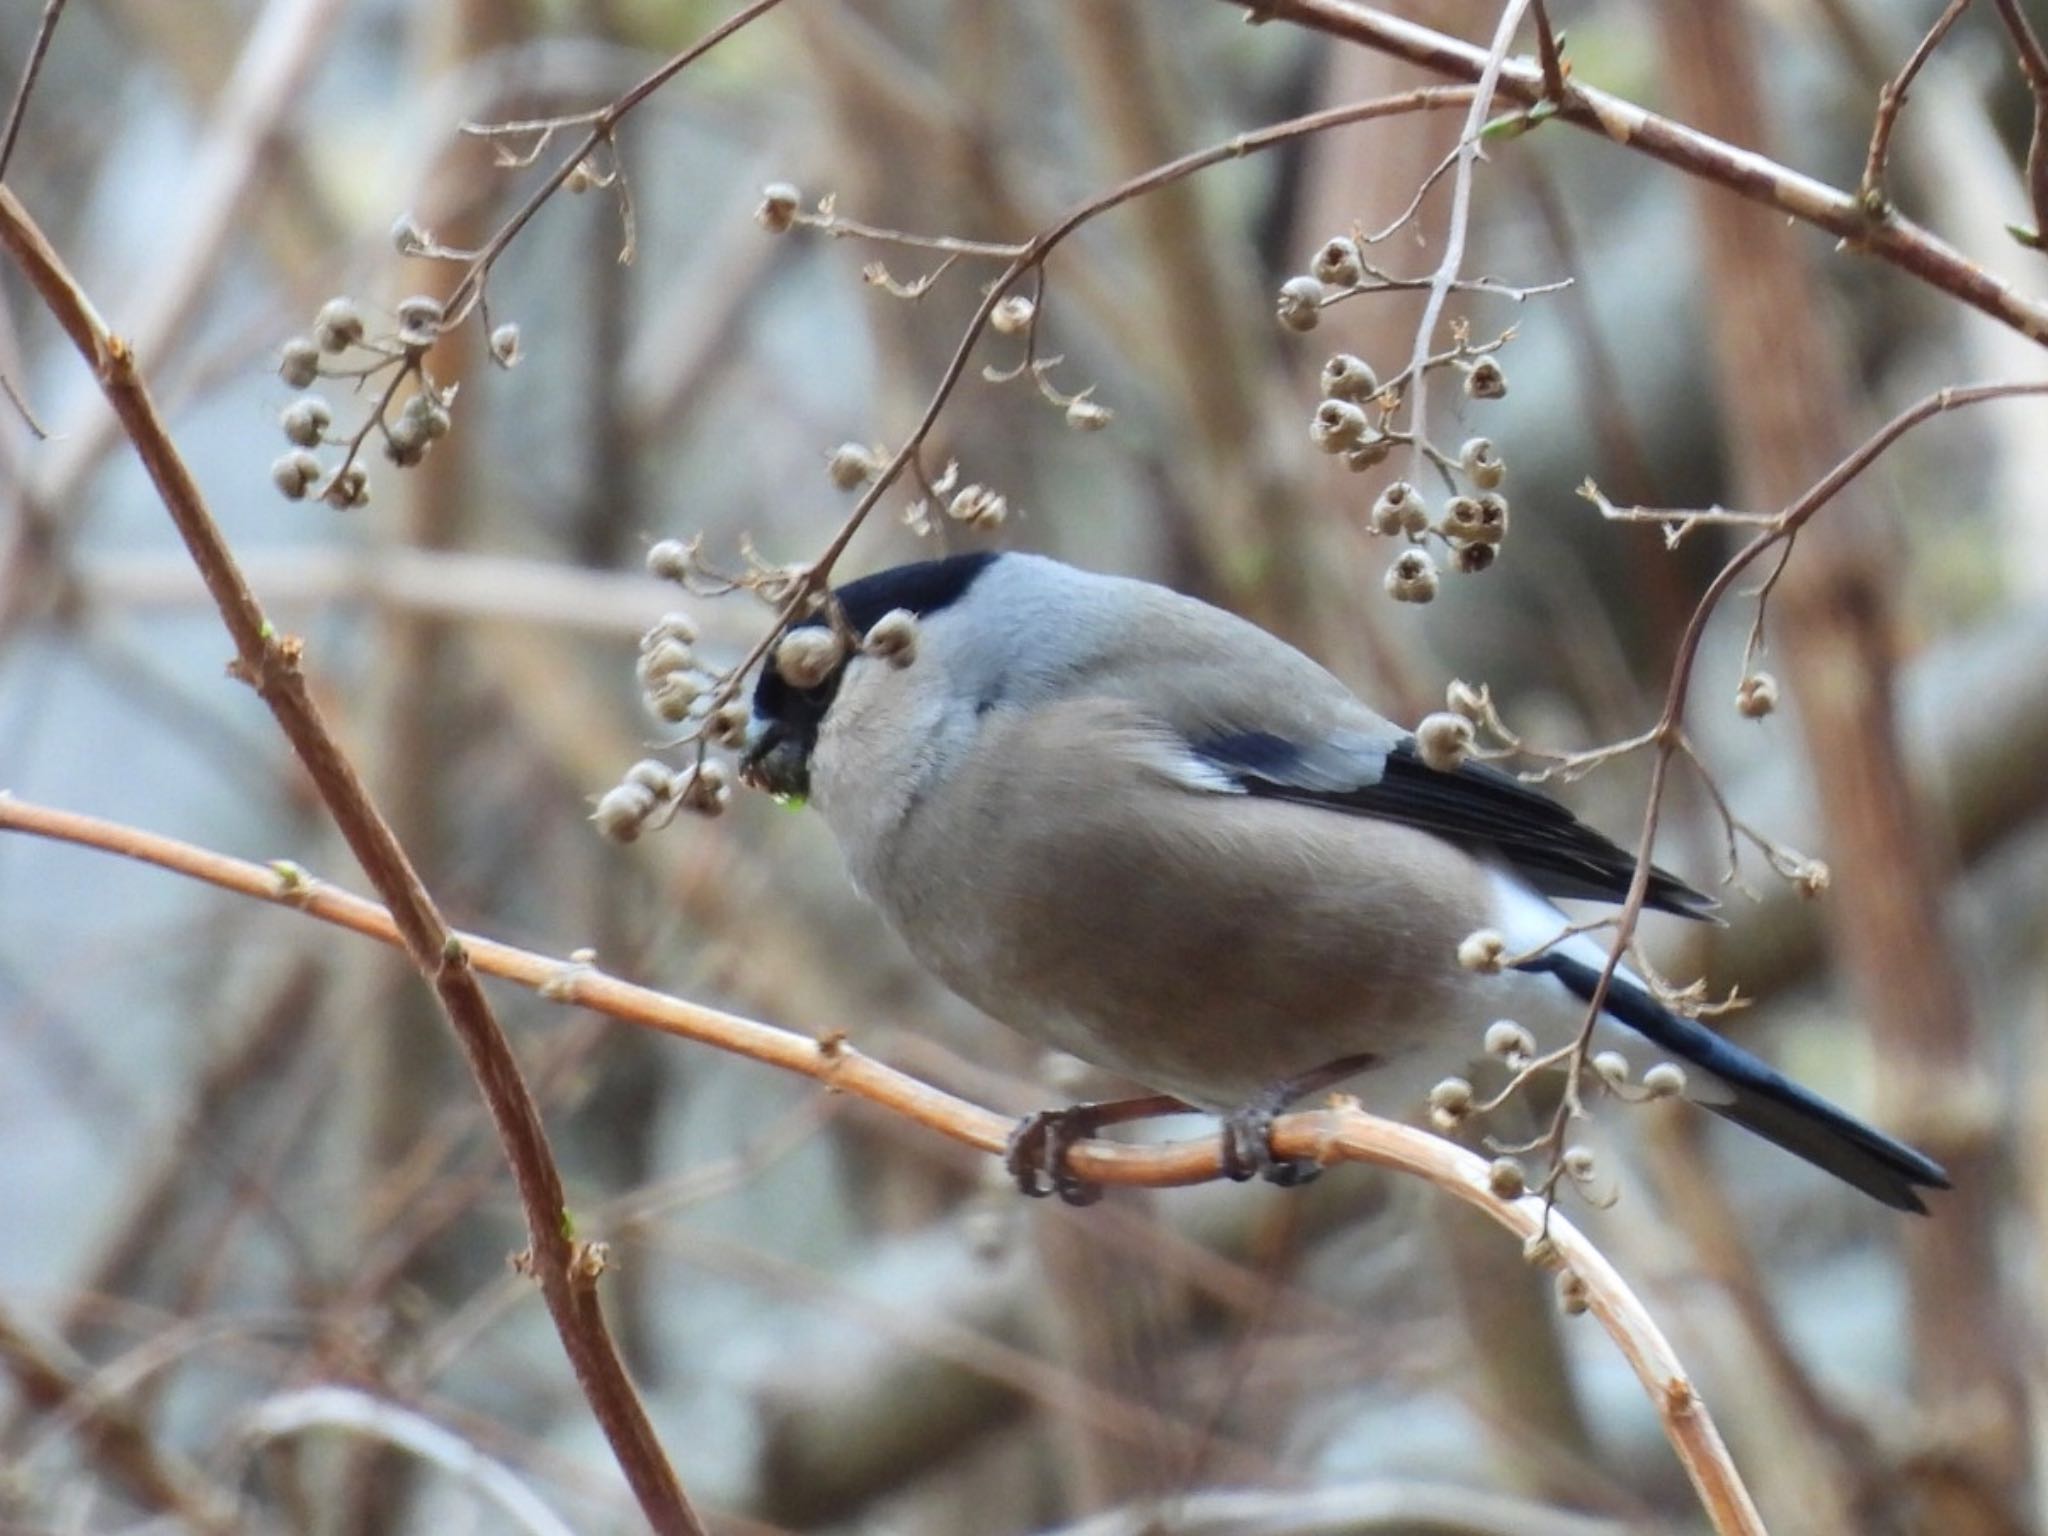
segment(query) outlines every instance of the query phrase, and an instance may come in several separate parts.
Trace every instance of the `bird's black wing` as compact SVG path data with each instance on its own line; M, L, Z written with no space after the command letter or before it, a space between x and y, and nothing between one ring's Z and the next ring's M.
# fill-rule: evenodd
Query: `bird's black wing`
M1618 902L1625 900L1635 869L1635 856L1578 820L1567 808L1510 775L1471 760L1449 772L1429 768L1419 758L1412 738L1402 738L1388 750L1337 739L1305 746L1266 732L1245 732L1192 743L1197 755L1227 773L1246 793L1299 802L1416 827L1466 847L1493 851L1543 894ZM1712 920L1716 901L1663 869L1653 867L1645 900L1648 907L1695 919Z

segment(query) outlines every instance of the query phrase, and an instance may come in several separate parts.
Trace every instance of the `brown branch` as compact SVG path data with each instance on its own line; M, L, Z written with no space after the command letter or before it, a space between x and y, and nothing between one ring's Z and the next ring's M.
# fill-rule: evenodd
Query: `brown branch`
M2034 243L2037 249L2048 236L2048 53L2017 0L1996 0L1997 11L2012 37L2018 60L2032 97L2034 113L2026 164L2027 182L2035 220Z
M1533 1196L1506 1202L1491 1193L1487 1161L1432 1134L1365 1114L1347 1100L1325 1109L1283 1116L1273 1125L1273 1150L1282 1157L1371 1164L1423 1179L1484 1213L1523 1241L1532 1260L1571 1271L1585 1284L1592 1308L1645 1388L1718 1533L1762 1536L1763 1528L1707 1410L1666 1339L1630 1288L1576 1228ZM555 959L466 933L454 938L475 971L515 982L556 1003L590 1010L791 1071L869 1101L976 1150L998 1155L1007 1145L1013 1122L864 1056L836 1033L817 1039L670 996L605 975L589 965ZM108 852L277 905L393 946L403 942L398 924L385 909L285 865L259 865L105 820L43 807L0 793L0 828ZM1075 1173L1090 1182L1173 1188L1221 1177L1220 1147L1212 1136L1173 1144L1140 1146L1086 1140L1070 1153Z
M1543 0L1533 0L1532 11L1537 34L1539 58L1544 82L1544 99L1553 103L1562 103L1565 93L1565 69L1558 40L1554 31Z
M1951 0L1906 60L1899 73L1880 88L1878 105L1858 195L1866 210L1874 216L1882 216L1889 204L1883 188L1892 134L1911 84L1971 1Z
M26 116L27 107L66 0L46 0L42 16L9 110L4 132L0 132L0 180L4 177Z
M156 1445L145 1426L123 1405L100 1394L65 1361L31 1337L5 1312L0 1310L0 1367L8 1371L24 1401L37 1411L69 1415L89 1458L103 1467L111 1479L147 1509L175 1516L195 1530L221 1536L238 1529L229 1504L199 1476L197 1469Z
M2048 303L2026 297L1922 227L1893 213L1872 219L1857 196L1615 96L1569 80L1556 117L1836 236L1849 248L1864 252L1987 314L2037 342L2048 342ZM1352 0L1223 0L1263 20L1282 20L1366 46L1445 76L1476 82L1485 67L1487 52L1446 34L1368 9ZM1540 69L1512 61L1501 70L1498 94L1531 107L1545 98Z
M495 1121L522 1198L543 1293L575 1374L651 1524L660 1532L703 1532L645 1414L606 1328L589 1256L565 1231L565 1193L538 1114L505 1035L492 1014L465 949L453 936L312 699L300 665L301 645L270 624L224 541L196 483L164 426L127 343L109 329L54 249L13 194L0 186L0 241L85 359L140 457L208 587L235 645L234 673L253 686L274 714L368 878L389 904L404 948L441 1003Z
M780 4L782 0L755 0L669 59L608 106L580 117L545 121L531 126L544 135L560 124L587 120L591 125L584 138L478 251L444 303L447 325L457 324L481 298L492 267L515 238L588 157L612 142L619 123L690 64Z

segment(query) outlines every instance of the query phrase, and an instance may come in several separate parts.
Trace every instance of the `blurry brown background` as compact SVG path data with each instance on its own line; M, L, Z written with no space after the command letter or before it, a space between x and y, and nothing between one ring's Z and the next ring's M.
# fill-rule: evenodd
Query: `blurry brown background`
M822 825L753 796L624 851L592 835L587 808L656 733L634 700L633 636L676 599L639 566L654 538L809 559L845 513L823 465L838 442L896 443L914 422L989 272L963 265L912 304L861 283L865 260L914 278L922 256L755 225L761 183L787 179L871 225L1011 241L1148 165L1283 116L1428 82L1408 65L1190 0L793 0L680 77L621 132L639 239L622 266L617 202L600 190L553 200L496 270L492 315L522 326L526 361L494 371L466 331L434 359L462 387L454 435L352 515L276 497L276 346L336 292L384 307L451 274L395 255L385 231L405 211L455 246L481 239L531 185L454 127L601 104L726 14L705 5L72 0L7 177L137 351L222 522L452 923L795 1028L825 1032L1008 1112L1059 1100L1077 1083L936 990L846 886ZM1347 1168L1308 1191L1121 1192L1085 1213L1027 1207L977 1157L810 1083L496 990L547 1116L581 1233L613 1244L606 1298L676 1469L719 1530L1684 1532L1703 1528L1654 1417L1605 1336L1557 1308L1509 1242L1389 1177ZM2026 400L1921 427L1814 524L1773 601L1770 658L1790 706L1759 725L1731 704L1752 603L1738 595L1709 632L1688 726L1738 815L1833 866L1829 899L1806 904L1753 858L1724 933L1647 932L1665 967L1758 997L1726 1027L1809 1084L1943 1156L1962 1187L1905 1222L1786 1158L1663 1110L1601 1114L1618 1203L1581 1218L1675 1339L1776 1531L1970 1533L2048 1530L2034 1466L2042 1389L2043 913L2048 906L2048 433ZM1561 124L1488 148L1465 271L1576 287L1526 303L1458 295L1477 335L1518 324L1497 406L1434 390L1439 441L1484 430L1508 458L1517 528L1499 565L1418 610L1389 603L1361 517L1387 474L1352 476L1308 446L1318 367L1337 349L1398 369L1420 312L1408 293L1353 300L1304 337L1273 325L1272 292L1330 236L1395 215L1458 132L1450 113L1344 129L1204 173L1099 221L1053 259L1041 341L1117 418L1083 435L1021 386L963 382L930 455L1008 496L999 543L1167 580L1259 617L1407 720L1481 679L1529 736L1567 748L1626 736L1653 719L1678 631L1730 543L1605 525L1573 491L1589 475L1616 501L1776 508L1901 407L1945 383L2048 374L2021 336L1788 220ZM0 1529L125 1531L152 1512L131 1460L66 1399L81 1381L185 1477L240 1496L239 1528L352 1532L508 1529L463 1477L340 1433L258 1435L273 1393L329 1381L414 1409L499 1461L575 1531L634 1530L635 1514L529 1285L505 1270L524 1237L500 1152L427 994L398 958L313 924L103 856L16 839L0 850ZM0 274L0 366L53 438L0 408L0 789L353 883L354 869L256 698L224 677L220 623L78 360L10 269ZM1918 0L1555 4L1578 78L1852 188L1878 91L1939 9ZM1989 4L1967 13L1912 90L1888 178L1899 206L2029 292L2048 274L2002 227L2027 222L2028 91ZM1662 857L1704 885L1724 867L1708 797L1680 777ZM1643 772L1631 759L1567 791L1607 831L1639 826ZM926 553L890 497L840 568L850 574ZM766 621L742 598L693 605L711 656L737 660ZM1443 191L1376 258L1405 273L1436 264ZM1484 44L1495 6L1415 3L1408 15ZM0 78L27 54L40 6L0 13Z

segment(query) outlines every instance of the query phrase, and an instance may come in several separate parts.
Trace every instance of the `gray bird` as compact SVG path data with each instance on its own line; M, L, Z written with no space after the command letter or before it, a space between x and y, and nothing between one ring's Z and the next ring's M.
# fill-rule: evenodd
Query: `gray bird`
M896 609L916 615L914 653L855 651L813 687L793 687L770 662L757 683L742 773L753 786L814 802L836 836L852 879L935 976L964 999L1021 1033L1147 1086L1162 1098L1043 1112L1020 1125L1009 1166L1027 1193L1092 1197L1061 1163L1070 1140L1132 1114L1187 1106L1224 1116L1229 1171L1294 1183L1309 1171L1274 1159L1266 1143L1272 1117L1294 1099L1364 1071L1374 1099L1400 1109L1436 1078L1470 1063L1489 1020L1515 1019L1548 1046L1574 1037L1606 963L1604 947L1583 934L1492 975L1461 967L1457 948L1474 930L1496 929L1512 956L1548 945L1566 924L1550 897L1624 900L1635 859L1519 780L1472 760L1446 772L1424 765L1413 736L1365 707L1339 680L1297 650L1237 616L1151 583L1082 571L1042 556L980 553L902 566L844 584L833 596L856 636ZM1613 978L1600 1027L1684 1064L1688 1097L1899 1210L1924 1212L1919 1187L1948 1188L1943 1169L1664 1005L1624 969ZM1649 877L1647 906L1698 919L1713 901L1659 869Z

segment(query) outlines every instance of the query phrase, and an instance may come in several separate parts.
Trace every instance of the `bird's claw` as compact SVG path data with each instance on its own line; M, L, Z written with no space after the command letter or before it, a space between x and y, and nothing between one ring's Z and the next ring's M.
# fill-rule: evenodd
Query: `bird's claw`
M1092 1127L1083 1107L1037 1111L1022 1118L1011 1132L1005 1152L1005 1166L1021 1193L1034 1199L1057 1195L1067 1205L1080 1207L1094 1204L1102 1198L1102 1186L1078 1178L1067 1165L1067 1155L1074 1142L1090 1134Z
M1221 1138L1222 1172L1231 1180L1243 1182L1257 1176L1279 1187L1291 1188L1309 1184L1321 1174L1321 1166L1311 1161L1277 1157L1272 1150L1270 1136L1276 1112L1262 1103L1245 1106L1224 1117Z

